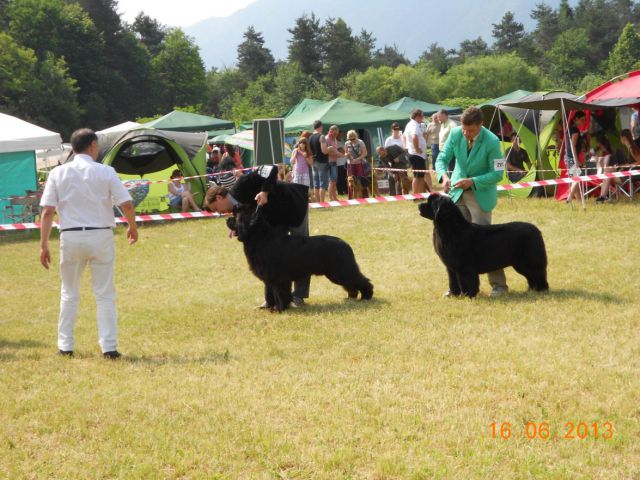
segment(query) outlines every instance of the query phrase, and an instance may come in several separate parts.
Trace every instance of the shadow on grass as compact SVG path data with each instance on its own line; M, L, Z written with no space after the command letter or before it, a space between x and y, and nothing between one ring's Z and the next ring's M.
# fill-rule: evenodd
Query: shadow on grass
M203 364L225 364L229 363L231 359L231 353L226 349L224 352L214 352L207 355L195 357L191 357L183 355L165 355L161 354L149 356L138 356L126 354L119 361L133 364L154 365L158 366L167 365Z
M593 300L605 304L623 304L628 303L627 299L615 295L607 292L601 292L578 289L551 289L545 293L540 293L532 291L509 291L509 293L498 298L492 298L487 294L478 296L477 299L481 301L493 302L498 301L506 303L523 302L533 300L551 300L556 301L561 300L563 301L577 299Z
M0 338L0 349L15 349L34 348L38 348L46 346L43 342L36 341L28 339L18 340L9 340Z
M370 300L360 300L342 299L337 301L326 303L306 303L302 308L290 308L284 312L288 315L298 316L299 315L305 316L310 314L348 312L362 311L372 309L376 309L389 304L387 300L374 297Z

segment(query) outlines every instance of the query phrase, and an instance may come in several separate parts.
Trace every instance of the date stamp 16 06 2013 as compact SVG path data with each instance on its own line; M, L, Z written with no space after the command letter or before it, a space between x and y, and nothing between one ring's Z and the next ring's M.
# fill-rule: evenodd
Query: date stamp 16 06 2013
M560 425L555 425L548 422L526 422L524 426L512 424L508 422L497 422L493 421L489 426L491 438L507 440L511 438L521 438L545 440L573 440L598 439L609 440L613 438L614 434L614 430L612 422L608 421L602 422L574 422L570 421L564 422L564 426Z

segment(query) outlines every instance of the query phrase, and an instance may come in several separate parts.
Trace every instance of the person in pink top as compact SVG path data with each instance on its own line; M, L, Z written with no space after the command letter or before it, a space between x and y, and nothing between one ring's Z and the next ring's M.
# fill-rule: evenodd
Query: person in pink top
M337 161L340 155L338 151L338 143L339 129L337 125L332 125L326 137L325 136L326 141L329 170L329 179L328 192L330 201L337 201L337 182L338 174Z
M313 165L313 158L310 152L307 138L301 137L298 142L296 148L293 150L291 158L291 164L293 171L293 183L309 186L310 184L310 172Z

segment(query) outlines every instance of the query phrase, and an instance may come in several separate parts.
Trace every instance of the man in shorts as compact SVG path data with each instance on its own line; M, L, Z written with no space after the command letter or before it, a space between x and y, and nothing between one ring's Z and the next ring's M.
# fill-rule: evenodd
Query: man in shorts
M422 123L424 119L424 115L421 109L414 109L411 113L411 119L405 129L405 135L407 142L407 146L409 157L409 161L413 170L412 194L423 193L427 190L432 191L425 180L426 161L427 155L427 146Z

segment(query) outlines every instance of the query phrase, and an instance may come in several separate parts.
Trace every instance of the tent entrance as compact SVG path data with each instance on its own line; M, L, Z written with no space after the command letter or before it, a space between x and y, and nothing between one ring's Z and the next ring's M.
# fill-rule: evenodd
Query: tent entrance
M141 136L124 142L112 161L111 166L119 173L127 175L137 175L141 177L151 173L167 170L173 166L182 164L182 160L173 147L164 138L149 136Z

